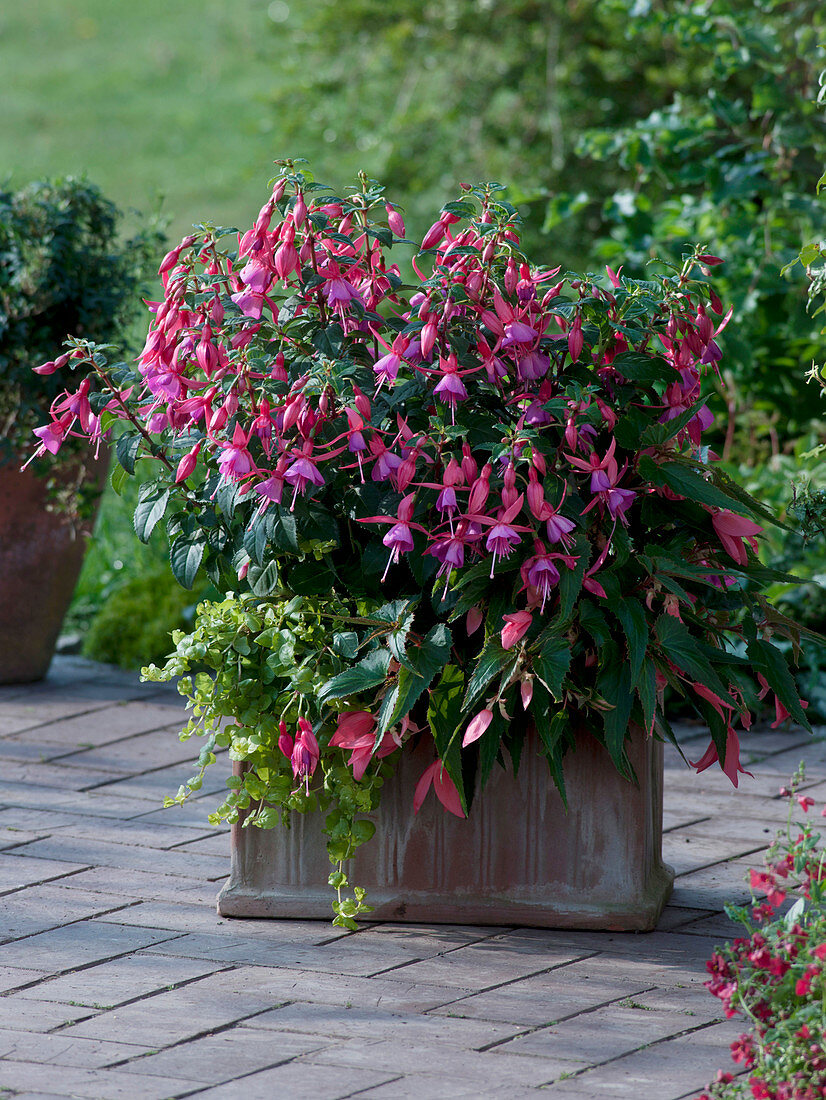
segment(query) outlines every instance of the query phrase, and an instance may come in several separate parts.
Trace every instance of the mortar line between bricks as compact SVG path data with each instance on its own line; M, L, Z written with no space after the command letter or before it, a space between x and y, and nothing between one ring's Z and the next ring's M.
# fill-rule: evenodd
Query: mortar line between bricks
M630 1051L626 1051L619 1055L609 1058L602 1062L594 1063L575 1072L570 1073L566 1080L572 1080L582 1076L592 1070L613 1064L633 1055L682 1037L696 1033L723 1022L719 1020L713 1020L652 1041ZM558 1079L554 1078L538 1086L542 1088L557 1083ZM525 1054L521 1057L537 1057Z
M662 830L664 836L669 833L679 829L687 828L713 820L713 815L707 815L691 821L681 823Z
M52 877L0 891L0 897L5 897L25 890L31 887L46 885L80 874L93 869L95 865L91 864L73 870L61 873ZM38 859L44 857L32 856L23 858ZM16 852L4 852L0 853L14 855ZM57 860L54 862L61 862Z
M132 696L118 699L102 707L93 707L56 718L50 718L40 722L35 721L33 725L28 726L21 730L15 730L9 737L42 729L76 719L98 714L102 714L107 711L118 709L131 702L146 702L150 701L140 696ZM79 685L94 682L90 681L78 681ZM153 730L140 732L155 732ZM26 693L21 692L21 697ZM170 727L173 723L167 723Z
M475 996L504 988L526 979L549 973L588 959L597 957L604 952L596 951L566 961L501 982L481 989L469 991L457 997L434 1006L422 1015L428 1015L438 1009L444 1008Z
M740 852L736 855L712 861L692 867L686 871L680 872L675 875L675 881L680 878L690 874L716 866L732 862L758 853L767 850L771 845L771 841L759 847Z
M27 933L21 936L11 937L0 942L0 947L13 943L17 943L48 932L82 923L90 922L110 914L122 911L144 903L141 898L128 903L72 920L63 921L46 928L42 928L35 932ZM164 942L188 934L171 930L159 929L154 931L167 931L174 932L174 935L164 938L157 942ZM5 996L6 992L0 992L0 997ZM134 928L143 926L130 926Z
M437 952L433 955L422 957L412 957L400 963L394 964L381 970L370 973L367 977L374 978L411 965L431 959L439 958L471 946L476 946L502 933L498 931L494 931L466 943L455 944ZM358 935L356 930L352 935ZM337 942L334 940L326 942Z
M92 959L91 963L81 963L66 970L59 970L53 974L48 974L40 978L35 978L31 981L27 981L21 986L16 986L12 989L5 989L0 993L0 997L13 997L15 993L23 993L28 989L33 989L37 986L44 986L47 981L53 981L57 978L64 978L69 975L78 974L83 970L90 970L94 967L101 966L105 963L112 963L129 955L134 955L142 949L142 947L130 947L129 950L97 959ZM71 1021L67 1024L58 1024L57 1027L53 1027L52 1032L59 1031L60 1027L67 1027L78 1021ZM180 936L185 936L186 932L181 932L171 938L176 939ZM157 943L166 943L164 938ZM103 1013L109 1009L101 1009Z
M479 1052L486 1052L521 1038L552 1027L569 1020L592 1013L600 1009L622 1001L634 996L656 991L658 987L652 986L619 995L591 1006L556 1018L545 1023L526 1027L515 1035L495 1040L478 1048L473 1048ZM518 1049L513 1052L518 1054Z
M197 1033L171 1043L161 1048L165 1052L229 1030L251 1019L293 1003L292 1001L285 1001L259 1009L247 1015L236 1018L226 1023L207 1028ZM108 1069L115 1069L127 1064L132 1064L152 1055L143 1051L142 1053L107 1064L99 1068ZM149 1000L162 994L166 990L162 990L140 999ZM282 1064L293 1060L299 1055L294 1055L275 1064ZM194 1091L201 1091L213 1087L213 1084L204 1084L203 1088ZM248 1076L261 1070L257 1069L242 1076ZM192 1095L192 1092L180 1095ZM237 969L233 966L227 969Z
M51 764L63 761L68 757L79 755L83 753L103 751L111 747L147 734L163 732L171 732L176 729L176 724L172 722L164 722L163 724L146 729L134 731L99 745L86 744L82 749L78 747L61 751L40 761L42 763L47 763ZM27 732L27 730L17 731L12 736ZM186 712L182 707L182 716L186 716ZM60 721L67 721L72 719L64 719ZM110 708L102 708L106 710Z
M207 974L198 975L175 982L170 983L162 988L149 993L136 996L109 1006L99 1008L98 1015L102 1015L144 1000L149 1000L157 996L182 988L195 982L237 969L236 963L220 968ZM52 977L62 977L70 973L74 973L133 954L138 953L132 950L113 957L86 964L71 971ZM79 1021L74 1021L57 1025L46 1034L57 1034ZM47 982L50 978L44 978L41 983ZM111 1068L107 1066L100 1068Z
M78 788L78 793L90 793L101 787L119 784L137 778L147 775L151 775L176 765L173 761L173 764L167 763L161 764L156 767L148 768L138 771L132 771L124 775L120 778L106 778L84 787ZM177 763L183 764L183 761Z
M349 1093L337 1100L351 1100L352 1097L362 1096L364 1093L380 1087L385 1087L391 1084L405 1081L404 1075L399 1075L388 1080L377 1084L375 1083L360 1088L353 1092Z

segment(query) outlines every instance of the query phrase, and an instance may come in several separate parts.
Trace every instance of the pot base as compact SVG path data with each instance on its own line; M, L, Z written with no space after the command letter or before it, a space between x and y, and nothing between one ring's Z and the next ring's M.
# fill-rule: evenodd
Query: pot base
M518 776L498 768L474 803L468 821L447 814L431 793L417 816L412 813L413 789L433 754L427 746L401 754L396 773L384 784L375 837L358 850L347 871L351 884L366 887L371 920L425 923L450 923L623 931L653 930L670 893L674 875L661 856L662 788L662 746L636 731L627 748L639 782L637 786L620 777L603 746L586 734L564 763L569 809L567 813L534 737L528 738ZM225 917L332 919L331 892L322 814L293 815L290 827L265 830L233 826L232 875L218 897L218 912Z

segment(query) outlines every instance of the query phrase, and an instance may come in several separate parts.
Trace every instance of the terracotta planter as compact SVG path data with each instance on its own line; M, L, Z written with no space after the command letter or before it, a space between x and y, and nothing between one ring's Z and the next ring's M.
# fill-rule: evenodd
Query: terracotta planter
M14 462L0 467L0 684L33 682L46 675L59 633L79 576L93 519L78 527L65 516L48 510L45 483L29 470L20 471ZM101 488L109 459L101 459L89 468L89 482Z
M375 837L359 850L347 874L351 882L366 887L376 920L439 923L501 924L605 930L652 930L672 888L673 871L663 863L661 853L662 797L662 744L644 738L641 731L628 750L640 781L638 788L617 775L606 750L588 735L564 763L570 811L566 813L532 737L527 743L517 778L497 768L466 821L446 813L431 792L417 817L412 811L414 786L433 755L428 748L404 753L398 771L384 786ZM233 827L231 876L218 898L218 913L229 917L331 918L328 860L322 831L323 814L294 815L290 830Z

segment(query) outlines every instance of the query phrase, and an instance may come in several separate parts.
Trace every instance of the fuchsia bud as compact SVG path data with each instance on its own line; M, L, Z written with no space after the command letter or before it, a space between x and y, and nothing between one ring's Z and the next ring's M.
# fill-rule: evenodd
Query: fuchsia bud
M425 235L421 242L420 251L428 250L438 244L445 237L445 225L440 219L432 225Z
M468 635L472 635L481 625L484 619L483 613L479 607L472 607L468 612L466 618L466 630Z
M519 611L512 614L507 614L503 616L505 624L501 632L501 641L503 649L510 649L519 642L531 626L533 616L527 611Z
M193 449L182 457L176 470L175 483L183 483L192 473L196 467L201 445L200 441Z
M405 234L405 224L403 218L395 208L387 202L385 205L389 227L396 236L403 238Z
M293 206L292 213L294 225L298 228L302 227L306 219L307 213L307 209L303 195L299 193Z

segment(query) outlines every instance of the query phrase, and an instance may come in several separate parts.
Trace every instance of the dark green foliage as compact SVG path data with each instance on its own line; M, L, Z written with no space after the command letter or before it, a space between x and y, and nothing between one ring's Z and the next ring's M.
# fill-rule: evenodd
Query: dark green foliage
M36 182L16 192L0 189L0 433L0 464L32 448L31 430L46 419L49 406L66 385L66 373L38 376L31 369L57 356L69 334L106 344L121 339L128 324L140 307L139 292L159 254L164 239L157 229L145 229L127 242L118 241L119 211L94 185L83 179L68 178Z

